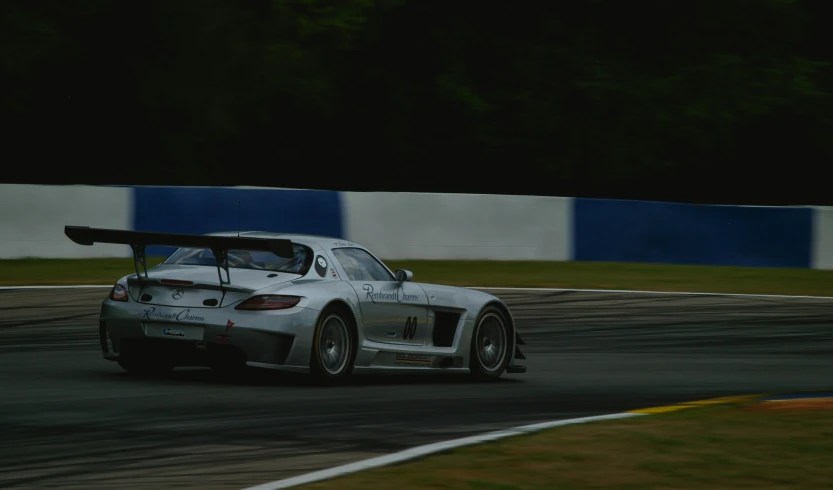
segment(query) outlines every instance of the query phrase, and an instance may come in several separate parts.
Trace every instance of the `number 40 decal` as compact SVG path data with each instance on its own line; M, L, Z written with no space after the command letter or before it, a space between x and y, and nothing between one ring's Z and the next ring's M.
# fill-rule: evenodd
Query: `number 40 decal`
M417 326L417 317L407 317L405 325L403 335L403 339L413 339L415 335Z

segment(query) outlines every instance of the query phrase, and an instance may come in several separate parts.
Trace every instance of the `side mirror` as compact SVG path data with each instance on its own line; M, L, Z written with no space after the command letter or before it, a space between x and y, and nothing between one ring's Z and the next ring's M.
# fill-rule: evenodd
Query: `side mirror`
M413 273L411 271L402 269L397 269L395 272L395 281L400 282L412 281L413 277Z

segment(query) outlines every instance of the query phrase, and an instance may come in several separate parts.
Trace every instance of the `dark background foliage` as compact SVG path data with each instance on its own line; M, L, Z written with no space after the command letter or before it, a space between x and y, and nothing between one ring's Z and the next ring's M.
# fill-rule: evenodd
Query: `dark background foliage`
M0 6L0 110L4 127L4 182L189 185L250 185L348 190L391 190L531 194L747 204L833 204L827 169L833 156L833 117L831 102L829 0L581 0L550 2L486 2L435 0L155 0L133 1L77 0L4 0Z

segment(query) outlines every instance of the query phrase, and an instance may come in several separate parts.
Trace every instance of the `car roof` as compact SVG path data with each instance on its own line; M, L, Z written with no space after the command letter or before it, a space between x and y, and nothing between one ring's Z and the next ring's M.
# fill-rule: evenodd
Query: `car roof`
M319 235L287 233L262 231L247 230L245 231L228 231L208 233L207 235L214 236L235 236L259 238L266 238L285 239L308 246L315 245L326 249L344 247L356 247L366 249L366 247L351 240L346 240L342 238Z

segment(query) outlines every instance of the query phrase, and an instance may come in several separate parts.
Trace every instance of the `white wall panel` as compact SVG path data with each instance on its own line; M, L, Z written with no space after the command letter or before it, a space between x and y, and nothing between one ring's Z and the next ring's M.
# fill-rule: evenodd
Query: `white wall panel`
M64 234L64 225L76 225L108 228L131 229L132 189L117 187L22 185L12 184L0 184L0 258L22 258L27 257L60 258L110 257L131 255L129 247L120 245L106 245L82 246L70 241Z
M812 258L811 267L815 269L824 269L833 270L833 207L815 207L813 229Z
M414 259L567 260L571 260L572 198L524 196L403 193L371 192L344 192L342 198L344 227L346 238L365 245L383 259Z

